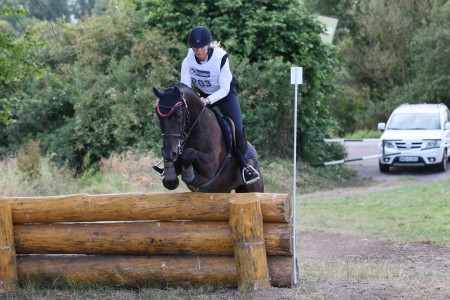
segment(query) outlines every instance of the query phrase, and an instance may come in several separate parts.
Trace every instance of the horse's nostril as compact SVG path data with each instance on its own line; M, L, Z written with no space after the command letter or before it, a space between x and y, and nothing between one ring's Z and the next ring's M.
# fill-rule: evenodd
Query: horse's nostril
M177 152L172 152L171 159L172 157L172 161L175 161L177 157Z

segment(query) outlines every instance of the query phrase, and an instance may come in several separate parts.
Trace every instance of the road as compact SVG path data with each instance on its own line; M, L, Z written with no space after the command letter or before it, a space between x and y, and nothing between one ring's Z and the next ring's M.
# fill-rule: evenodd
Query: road
M404 177L414 177L422 181L433 181L446 179L450 179L450 168L445 172L437 172L432 168L403 168L396 167L390 169L389 173L380 173L378 165L378 158L370 159L346 163L347 167L356 171L364 178L371 178L376 181L389 181ZM359 158L361 157L375 155L379 154L377 142L346 142L345 144L348 154L347 159Z

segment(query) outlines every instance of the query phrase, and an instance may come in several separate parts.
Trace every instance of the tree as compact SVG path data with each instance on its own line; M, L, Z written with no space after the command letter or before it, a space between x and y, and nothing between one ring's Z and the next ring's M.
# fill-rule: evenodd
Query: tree
M450 35L450 2L446 2L441 6L437 6L432 9L428 22L428 26L418 29L410 44L410 59L412 63L411 69L414 75L414 77L410 84L406 85L402 92L403 97L403 101L415 102L444 103L450 106L450 97L449 93L450 79L450 64L449 57Z
M214 0L201 1L181 0L132 0L136 6L136 20L141 28L158 29L166 35L186 43L190 29L198 25L210 27L214 40L219 40L230 54L234 67L240 74L242 92L240 96L241 104L244 108L244 123L249 124L252 130L248 132L250 141L256 141L258 147L281 156L290 155L292 135L287 126L287 116L292 122L292 104L288 101L293 98L292 88L289 83L289 71L291 66L303 66L305 83L301 90L303 102L300 113L299 132L300 138L306 139L315 138L319 139L329 135L334 129L335 123L331 120L326 103L332 102L334 89L331 79L334 75L334 69L336 53L333 47L322 43L319 35L322 31L321 26L299 1L293 0ZM331 155L319 145L302 144L300 153L304 159L317 160ZM269 130L261 124L272 124L273 128ZM268 86L274 90L268 92ZM259 114L251 114L256 110ZM240 69L241 64L246 67Z
M16 111L17 122L5 128L0 127L0 153L13 152L30 139L39 137L43 153L55 153L53 160L81 170L87 158L94 164L111 153L134 149L159 151L161 144L160 131L154 111L154 97L152 87L163 89L179 81L179 72L181 61L186 53L187 27L178 35L146 24L147 17L142 10L137 12L127 5L123 5L116 9L111 9L104 16L83 18L78 24L66 24L71 30L60 27L51 28L44 22L35 26L38 35L48 42L48 47L36 52L37 57L45 66L47 71L39 82L31 77L21 82L21 90L30 100L24 107ZM305 84L301 87L302 101L300 108L299 137L305 139L327 137L334 128L325 104L332 100L333 87L332 80L336 53L333 47L322 45L319 35L321 31L320 26L295 1L290 8L298 10L297 21L286 20L282 22L297 26L292 33L299 41L286 41L290 46L277 52L275 44L267 44L268 49L259 49L254 45L248 44L248 50L252 57L248 56L245 51L240 54L229 53L233 71L240 81L240 95L248 136L262 155L288 156L292 155L293 89L289 82L290 66L301 65L305 71ZM342 153L331 147L310 144L301 144L301 156L315 162L322 162L328 158L342 158ZM266 5L272 9L276 5L280 11L272 13L281 19L285 8L281 6L285 1L272 2ZM238 32L229 18L227 25L216 27L226 33ZM193 7L189 3L161 2L160 5ZM265 16L254 16L254 20L248 20L250 26L257 28L257 20L263 20ZM270 30L269 21L260 30ZM278 32L279 28L266 34L273 36ZM176 20L173 15L167 14L169 21ZM298 49L286 51L295 44ZM223 44L234 45L230 39ZM258 40L259 30L252 39ZM236 39L236 46L244 43ZM254 54L261 50L261 58ZM237 12L232 17L239 20ZM250 17L250 12L242 9Z
M18 106L19 102L19 98L14 93L10 86L22 78L27 74L39 74L40 68L32 58L32 51L37 48L43 46L43 43L37 42L34 38L34 32L26 30L20 39L11 34L7 34L0 32L0 124L11 122L11 109ZM23 15L26 13L25 9L20 9L4 8L0 10L0 16L15 14L16 15Z
M441 23L433 23L433 19L439 19L437 11L443 10L446 0L420 0L416 1L400 0L365 0L361 1L349 1L345 13L338 9L338 13L344 15L344 23L339 22L339 26L344 26L346 34L340 36L339 47L339 55L341 72L336 81L341 87L336 100L337 105L331 107L333 114L344 128L343 133L360 129L374 129L377 122L385 121L393 109L401 103L407 102L411 103L428 101L435 102L440 100L435 98L437 92L440 98L444 97L447 86L442 79L434 81L430 86L429 78L425 87L422 80L425 74L437 79L437 73L445 78L445 72L432 72L437 66L445 66L445 46L440 47L446 39L446 30L437 25L431 30L430 25L445 23L441 16ZM323 0L311 0L307 3L323 4L314 6L318 13L323 13L322 9L329 11ZM337 7L343 7L348 1L335 1ZM442 51L432 49L425 45L434 45ZM420 89L427 94L419 93ZM423 73L422 69L429 70Z

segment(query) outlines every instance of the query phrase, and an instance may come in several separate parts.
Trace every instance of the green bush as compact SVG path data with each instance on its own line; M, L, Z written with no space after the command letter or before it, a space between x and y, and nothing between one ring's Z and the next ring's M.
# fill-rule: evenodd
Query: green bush
M40 169L41 171L40 158L40 151L39 140L30 140L26 149L26 151L22 146L20 149L17 156L17 165L18 169L23 175L25 179L28 183L32 183L39 178L41 174Z

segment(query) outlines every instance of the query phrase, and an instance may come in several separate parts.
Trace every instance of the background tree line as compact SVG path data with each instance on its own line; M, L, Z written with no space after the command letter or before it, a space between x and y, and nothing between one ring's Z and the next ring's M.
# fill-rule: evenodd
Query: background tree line
M358 129L375 129L378 122L387 120L391 111L401 103L444 103L450 106L450 62L449 58L450 40L450 2L446 0L367 0L363 1L343 0L307 0L306 4L311 10L321 14L332 15L339 19L336 43L339 50L339 75L335 81L339 86L334 103L331 107L332 115L338 120L342 128L342 133L354 131Z
M187 51L187 37L190 29L198 24L210 27L216 40L220 40L230 55L232 70L240 82L240 98L249 138L264 156L290 157L292 149L293 90L289 78L290 66L304 66L304 83L301 87L302 101L300 106L299 139L322 138L363 128L373 128L374 124L387 116L393 107L402 102L448 102L448 25L449 5L447 1L399 1L379 0L305 1L304 5L294 0L259 1L221 0L216 1L132 0L128 1L86 0L70 1L51 10L52 4L63 3L55 0L31 1L36 5L37 13L30 8L28 18L21 19L10 15L3 22L15 18L14 32L8 32L4 24L2 36L12 38L17 31L17 22L33 24L34 38L46 42L46 47L27 49L27 55L41 66L41 77L30 74L21 80L12 82L2 75L0 99L24 99L12 111L13 124L0 126L0 155L12 153L31 139L40 138L42 149L47 153L54 153L54 161L81 169L83 164L90 165L113 152L159 150L161 143L159 128L154 115L152 87L164 88L178 81L181 62ZM343 154L342 148L331 145L302 143L298 150L304 161L317 162L341 158ZM335 45L325 45L320 41L321 25L315 21L314 13L335 15L340 21ZM21 1L9 0L9 7L17 8ZM7 60L16 56L10 51ZM7 53L4 47L0 46L1 53ZM77 24L69 23L76 18Z

